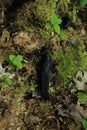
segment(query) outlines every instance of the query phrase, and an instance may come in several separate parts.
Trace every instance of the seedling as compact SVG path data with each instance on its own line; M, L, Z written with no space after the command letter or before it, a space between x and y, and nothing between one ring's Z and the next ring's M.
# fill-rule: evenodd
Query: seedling
M7 75L2 75L0 86L0 87L4 87L6 85L11 86L12 82Z
M10 67L13 71L15 68L22 69L22 66L23 56L19 55L15 56L16 55L10 55L9 57Z
M52 14L50 21L46 23L46 25L45 26L48 31L52 29L59 35L60 35L60 25L62 22L63 21L59 18L58 17L58 16L54 14L53 16Z

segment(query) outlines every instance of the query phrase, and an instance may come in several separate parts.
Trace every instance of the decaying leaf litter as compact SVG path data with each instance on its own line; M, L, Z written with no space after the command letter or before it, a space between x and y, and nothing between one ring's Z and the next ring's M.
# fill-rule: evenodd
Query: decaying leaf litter
M60 2L56 0L48 1L44 0L43 2L39 0L33 1L26 1L22 3L20 0L19 3L15 2L12 5L11 1L7 2L8 4L3 5L3 7L6 7L4 16L3 14L5 10L1 10L0 15L0 17L4 20L0 21L1 26L0 47L0 88L0 129L3 130L43 130L41 129L48 130L74 130L74 129L78 130L87 129L82 125L83 119L87 120L87 99L86 101L87 95L87 91L86 87L87 83L87 62L86 64L87 58L87 39L86 20L87 16L86 7L81 7L80 3L76 2L74 3L66 0L66 5L64 2ZM42 51L44 47L48 50L47 51L51 57L51 66L49 80L49 89L50 97L52 94L52 100L47 100L45 101L37 95L37 88L38 66L40 69L40 62L41 56L43 52ZM51 29L50 27L47 31L45 27L46 22L50 23L50 17L55 13L62 18L67 18L66 14L70 17L71 23L67 29L63 29L64 25L60 27L62 33L58 34L55 29L55 25L51 25ZM19 55L23 56L23 60L22 63L23 67L22 69L18 69L14 61L12 64L9 61L9 56L14 55L15 57ZM15 65L15 67L12 71L11 65ZM75 8L77 12L74 16L72 12L75 13ZM64 8L67 10L64 12ZM76 22L75 20L75 16L76 14ZM73 15L73 19L71 16ZM75 21L74 23L71 21ZM4 1L1 2L4 3Z

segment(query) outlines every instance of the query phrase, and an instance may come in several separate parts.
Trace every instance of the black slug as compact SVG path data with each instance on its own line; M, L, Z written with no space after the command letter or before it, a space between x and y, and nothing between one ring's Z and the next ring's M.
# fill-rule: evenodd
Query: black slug
M48 93L49 85L49 73L51 65L51 59L49 54L47 52L44 56L43 61L44 59L44 61L41 74L41 91L40 89L41 93L41 94L44 99L48 99L49 97L49 91Z
M49 100L49 91L48 93L49 87L49 79L50 75L49 74L51 66L51 59L50 55L46 52L41 56L40 67L39 72L38 76L39 74L38 82L39 80L38 84L38 88L42 98L46 100Z
M71 20L68 16L64 16L63 18L62 16L62 20L61 27L65 29L66 29L70 26L71 22Z

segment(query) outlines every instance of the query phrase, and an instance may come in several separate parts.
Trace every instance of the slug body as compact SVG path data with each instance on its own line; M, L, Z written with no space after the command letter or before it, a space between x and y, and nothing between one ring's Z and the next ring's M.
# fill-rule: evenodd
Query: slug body
M41 95L43 99L48 100L49 98L49 91L48 93L49 87L49 79L50 75L49 74L51 66L51 59L50 55L46 52L46 53L42 55L41 60L41 65L40 63L41 67L40 65L41 68L39 74L40 72L39 77L39 87L38 87Z
M69 29L67 28L69 27L71 23L71 19L67 16L66 16L62 18L62 22L61 27L65 29Z
M51 59L49 54L47 52L44 56L44 61L41 74L41 94L44 99L48 99L49 97L49 91L48 93L49 87L49 73L51 65Z

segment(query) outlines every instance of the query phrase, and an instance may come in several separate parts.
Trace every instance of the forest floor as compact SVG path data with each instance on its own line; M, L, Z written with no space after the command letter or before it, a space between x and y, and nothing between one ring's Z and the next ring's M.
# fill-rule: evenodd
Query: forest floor
M61 40L58 35L53 32L53 31L49 34L43 27L39 21L33 16L31 8L33 8L33 2L25 2L20 8L8 10L6 16L5 23L6 24L2 25L0 37L0 130L87 130L87 126L84 126L84 121L87 125L86 118L87 120L87 70L80 70L78 64L79 58L74 56L81 55L82 61L80 61L81 66L83 63L86 69L86 63L85 59L87 59L87 24L86 20L87 16L87 12L85 8L80 18L80 12L78 13L77 20L75 24L71 24L68 28L63 30L71 39L67 41L67 36L63 35L66 40ZM49 55L50 53L52 59L51 64L50 76L49 87L49 92L55 100L48 100L44 101L43 98L39 98L37 94L37 79L38 71L37 67L42 67L38 64L41 57L42 52L41 52L44 45L48 49ZM19 56L17 55L23 56L23 61L20 57L19 61L17 60L15 64L11 61L11 56ZM20 61L22 65L21 69L17 68L16 64ZM73 64L72 57L76 57L75 58L76 68ZM77 50L77 48L83 48L82 53L84 56L79 53L80 49ZM25 7L25 12L30 16L26 16L23 11ZM78 45L79 44L80 41L82 45ZM62 81L61 75L64 79ZM71 58L68 61L67 58ZM61 51L58 53L59 49ZM58 64L57 62L58 59Z

